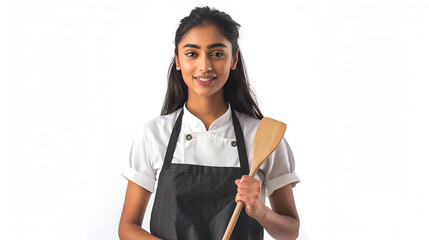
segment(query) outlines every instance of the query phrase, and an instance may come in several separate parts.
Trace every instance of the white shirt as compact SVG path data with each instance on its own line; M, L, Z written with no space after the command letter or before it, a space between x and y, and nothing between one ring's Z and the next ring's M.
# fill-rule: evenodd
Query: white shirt
M232 119L231 108L229 104L226 112L212 123L207 131L201 120L188 111L185 104L181 130L173 157L172 163L200 165L204 166L235 167L240 167L237 147L230 143L236 140ZM155 191L156 182L162 168L167 147L174 124L182 109L181 108L170 114L159 116L145 123L137 133L132 144L128 165L122 172L123 177L137 184L151 192ZM295 167L294 156L284 136L277 148L266 160L261 166L255 177L261 182L261 190L260 197L265 203L265 196L269 196L276 190L291 183L293 187L300 181L294 171ZM244 113L234 111L241 125L244 137L250 168L253 158L253 142L258 125L261 120ZM220 151L212 146L219 146L219 142L224 149ZM191 136L190 140L186 138L187 134Z

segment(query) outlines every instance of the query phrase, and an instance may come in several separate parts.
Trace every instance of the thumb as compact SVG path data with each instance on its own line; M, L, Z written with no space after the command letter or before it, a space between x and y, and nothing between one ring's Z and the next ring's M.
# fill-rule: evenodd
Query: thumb
M238 186L240 182L240 179L236 179L238 180L235 180L235 184Z

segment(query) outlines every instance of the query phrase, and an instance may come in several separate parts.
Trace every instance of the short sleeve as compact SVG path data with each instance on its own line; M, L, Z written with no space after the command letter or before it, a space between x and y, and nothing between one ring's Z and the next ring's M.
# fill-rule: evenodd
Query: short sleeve
M131 181L146 189L151 192L155 191L154 190L156 178L156 172L152 159L152 150L150 138L149 138L147 133L147 129L144 125L138 132L134 138L131 148L129 156L129 161L126 167L122 172L122 176Z
M276 190L291 183L293 188L300 181L295 171L295 162L293 154L289 145L284 136L276 149L269 157L266 161L267 164L261 169L264 172L265 176L264 184L266 189L266 194L268 197Z

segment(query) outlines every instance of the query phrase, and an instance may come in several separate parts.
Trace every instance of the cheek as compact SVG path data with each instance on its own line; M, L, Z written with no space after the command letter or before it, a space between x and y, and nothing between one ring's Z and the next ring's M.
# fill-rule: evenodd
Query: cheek
M197 67L197 64L193 61L184 61L183 64L185 66L183 66L186 70L188 72L194 71Z
M222 61L224 62L219 62L215 64L216 66L215 68L218 73L221 74L228 74L230 69L230 66L229 61Z
M221 69L223 76L224 74L224 76L226 80L229 76L230 72L230 66L226 64L224 64Z
M181 71L184 78L190 74L192 74L193 70L192 66L188 63L184 62L182 63L181 64Z

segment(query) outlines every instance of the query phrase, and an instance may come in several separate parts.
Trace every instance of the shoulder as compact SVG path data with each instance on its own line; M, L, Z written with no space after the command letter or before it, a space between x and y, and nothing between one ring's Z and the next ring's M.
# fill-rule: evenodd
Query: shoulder
M180 108L174 112L165 115L161 115L152 119L148 121L143 124L143 127L149 130L153 129L158 130L159 128L163 128L171 126L171 128L174 124L182 109L183 108Z
M258 127L261 120L257 118L246 113L240 112L234 110L235 113L240 123L245 140L249 148L252 149L253 147L253 141Z
M182 109L182 107L174 112L169 114L159 116L151 119L143 123L140 127L138 135L143 136L149 137L150 138L167 134L168 135L170 134L173 128L174 124Z
M246 113L240 112L234 110L234 112L239 120L241 125L242 125L242 128L250 129L254 129L256 130L261 120L257 118Z

